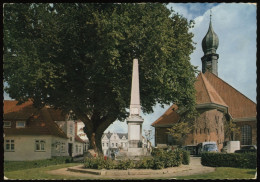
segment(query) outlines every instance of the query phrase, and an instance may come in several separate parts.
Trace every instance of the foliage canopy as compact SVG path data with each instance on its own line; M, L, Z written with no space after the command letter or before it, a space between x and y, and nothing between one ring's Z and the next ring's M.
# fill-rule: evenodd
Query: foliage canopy
M131 84L132 60L137 57L139 61L140 95L142 109L145 114L153 112L152 108L156 103L163 104L173 103L186 108L190 111L194 111L195 102L194 89L195 73L196 69L190 63L189 55L193 52L194 48L192 41L193 34L188 31L194 22L189 22L183 17L166 8L165 4L155 3L133 4L93 4L70 3L34 4L4 4L4 80L9 85L4 89L12 98L22 102L32 99L37 108L47 104L67 112L71 111L81 120L85 123L85 131L90 139L99 140L104 130L117 119L122 121L129 115L125 109L129 107ZM97 142L99 148L102 146Z

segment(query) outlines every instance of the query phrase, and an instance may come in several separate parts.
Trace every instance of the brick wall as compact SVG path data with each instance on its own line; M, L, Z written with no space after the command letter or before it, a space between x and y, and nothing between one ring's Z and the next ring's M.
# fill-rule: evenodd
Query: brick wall
M202 111L201 111L200 115L194 122L194 128L191 133L191 134L187 135L182 145L196 145L199 143L207 141L215 141L218 145L219 150L221 150L223 146L224 138L224 124L225 118L223 113L215 109L214 110ZM162 128L156 127L155 130L155 145L162 144L167 144L168 142L167 132L167 128Z

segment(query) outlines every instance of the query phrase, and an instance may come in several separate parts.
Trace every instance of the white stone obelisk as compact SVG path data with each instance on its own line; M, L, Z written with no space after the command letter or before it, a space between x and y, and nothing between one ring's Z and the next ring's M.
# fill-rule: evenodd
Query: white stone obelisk
M138 156L138 148L142 148L142 124L144 120L143 119L140 115L141 108L140 103L139 80L138 60L134 59L133 62L132 82L131 92L130 111L129 117L127 118L128 130L128 146L130 150L127 151L135 152ZM134 150L132 149L136 148L136 150Z

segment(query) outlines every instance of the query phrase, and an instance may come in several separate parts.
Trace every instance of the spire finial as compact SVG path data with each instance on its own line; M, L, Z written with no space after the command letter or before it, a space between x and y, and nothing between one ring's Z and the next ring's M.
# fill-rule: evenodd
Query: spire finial
M210 8L210 22L211 20L212 14L212 10Z

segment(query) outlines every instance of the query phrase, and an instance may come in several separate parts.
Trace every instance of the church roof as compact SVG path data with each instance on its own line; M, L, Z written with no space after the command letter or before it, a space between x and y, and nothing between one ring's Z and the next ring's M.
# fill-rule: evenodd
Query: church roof
M218 93L206 78L204 75L205 74L200 73L197 77L197 81L195 82L196 96L196 103L199 104L205 104L212 103L220 105L227 107L228 107L226 103L223 100Z
M32 102L28 101L20 105L15 105L19 102L15 101L4 101L4 121L11 121L11 128L4 128L4 133L7 135L51 135L60 137L65 138L67 138L67 135L59 128L57 124L53 121L48 109L45 107L41 109L38 109L34 107ZM16 123L15 122L17 121L26 121L26 125L25 128L17 128L15 127Z
M180 118L176 111L178 108L177 106L173 104L171 107L170 106L163 115L159 117L156 121L152 123L152 126L167 126L172 124L180 119Z
M197 76L197 81L195 82L196 96L196 101L197 105L204 104L215 104L223 106L228 108L228 112L231 117L235 119L247 118L256 117L256 104L237 90L217 76L210 72L206 72L205 74L201 73ZM167 111L154 122L153 121L152 126L164 126L171 125L179 120L179 115L176 111L177 105L172 105ZM175 110L172 109L175 108Z
M234 118L241 118L256 117L256 103L255 103L247 97L234 88L223 80L217 76L207 71L204 75L205 77L210 83L225 102L228 106L229 108L229 112L233 119Z

